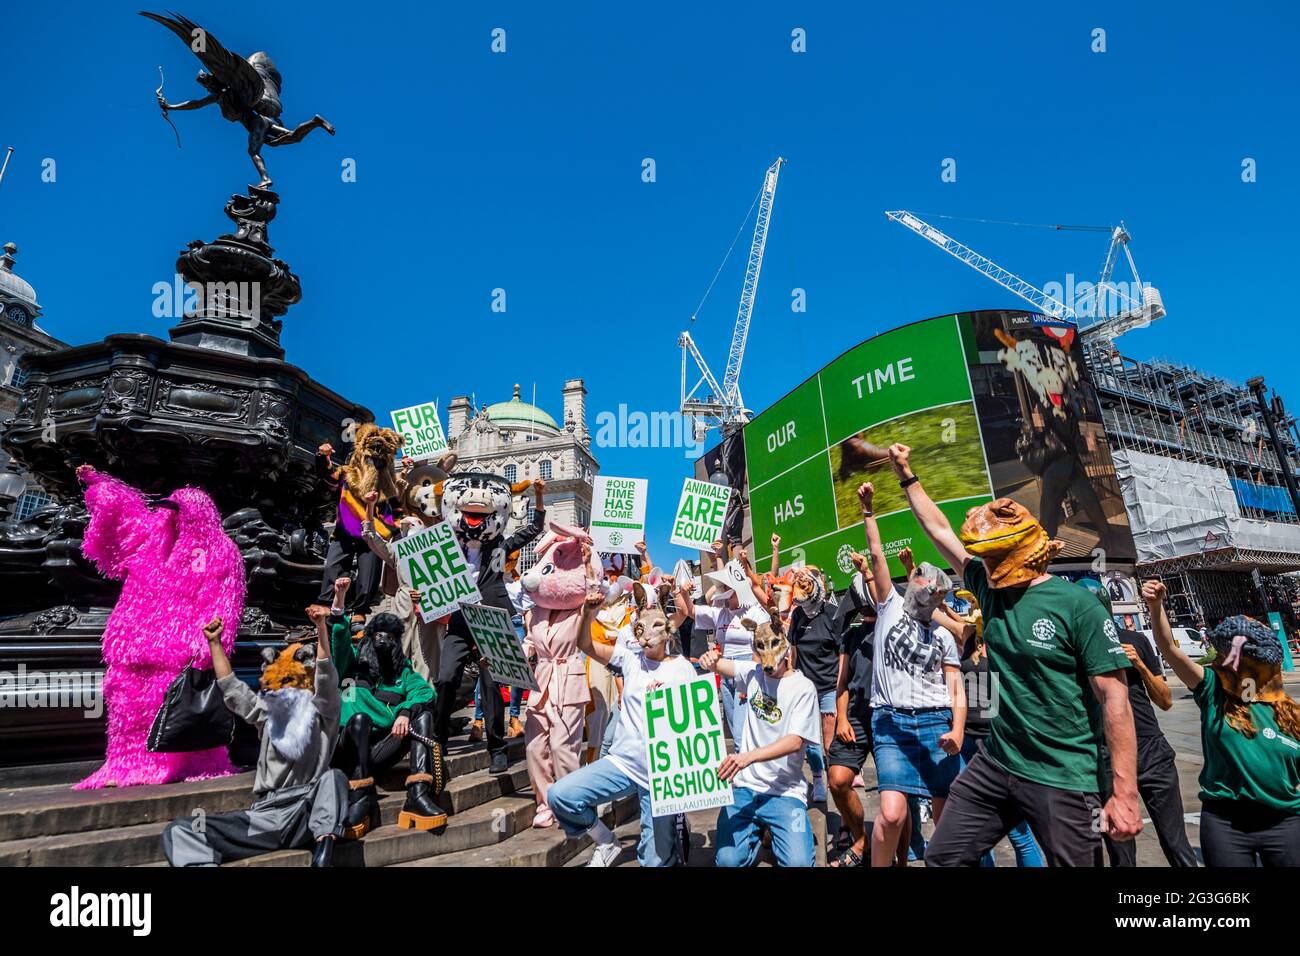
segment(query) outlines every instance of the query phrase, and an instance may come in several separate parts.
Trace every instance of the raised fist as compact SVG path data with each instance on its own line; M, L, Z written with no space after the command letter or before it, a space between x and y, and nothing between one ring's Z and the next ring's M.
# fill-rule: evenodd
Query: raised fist
M910 465L910 447L901 443L895 443L889 447L888 452L897 476L900 480L906 478Z
M219 642L221 638L223 630L223 620L219 617L214 617L209 623L204 626L203 632L209 643Z
M1167 587L1161 580L1152 578L1143 582L1141 590L1143 599L1150 605L1154 607L1163 604L1167 595Z
M858 486L857 493L863 510L870 510L874 495L874 485L870 482L864 482Z
M328 458L333 456L335 450L331 443L325 442L318 447L317 455Z

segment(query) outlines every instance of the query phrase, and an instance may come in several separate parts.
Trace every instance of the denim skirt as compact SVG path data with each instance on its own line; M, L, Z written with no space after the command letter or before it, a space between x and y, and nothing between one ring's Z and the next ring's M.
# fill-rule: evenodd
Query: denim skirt
M952 783L962 768L960 754L946 755L939 745L940 736L952 728L952 711L946 708L912 712L881 706L874 709L872 715L873 754L880 791L893 791L922 796L946 798Z

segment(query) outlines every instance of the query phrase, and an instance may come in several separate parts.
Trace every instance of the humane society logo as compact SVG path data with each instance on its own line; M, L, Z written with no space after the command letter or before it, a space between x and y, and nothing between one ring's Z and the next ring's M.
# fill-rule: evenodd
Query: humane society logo
M1045 649L1051 649L1055 647L1056 627L1054 622L1046 618L1040 618L1033 623L1031 629L1033 637L1029 642L1033 646Z

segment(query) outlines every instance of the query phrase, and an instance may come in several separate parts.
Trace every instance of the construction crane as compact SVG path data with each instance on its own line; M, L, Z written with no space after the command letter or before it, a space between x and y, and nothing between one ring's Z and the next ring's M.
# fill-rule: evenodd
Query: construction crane
M1098 283L1094 286L1091 322L1082 325L1076 310L949 236L908 210L885 211L888 219L899 223L1031 304L1038 310L1054 318L1080 325L1080 338L1111 341L1128 331L1143 327L1166 314L1159 292L1153 287L1142 287L1128 243L1131 238L1122 221L1119 227L1054 227L1061 228L1081 228L1093 231L1102 228L1111 233L1111 243ZM1133 272L1135 288L1142 288L1142 302L1119 289L1111 280L1121 247ZM1122 310L1113 316L1106 315L1107 292L1118 300Z
M710 428L718 427L724 436L732 434L750 420L751 413L744 405L739 386L739 378L763 260L780 168L786 161L780 156L767 170L756 202L758 211L726 368L720 385L688 331L682 331L678 340L682 355L680 412L693 424L697 441L701 440ZM692 387L688 388L688 356L700 375ZM706 389L702 397L698 394Z

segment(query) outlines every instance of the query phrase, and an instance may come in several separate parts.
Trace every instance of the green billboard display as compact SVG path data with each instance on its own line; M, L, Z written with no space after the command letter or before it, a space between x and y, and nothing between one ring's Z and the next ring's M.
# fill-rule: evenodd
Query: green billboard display
M755 566L765 568L771 556L771 535L779 534L782 567L799 560L822 567L837 588L846 586L853 572L849 555L866 547L856 487L867 480L875 485L875 511L893 576L903 573L896 554L910 546L917 560L942 562L916 522L881 450L898 441L912 447L911 463L933 498L957 525L970 507L992 500L993 486L984 453L968 369L968 354L958 316L950 315L912 324L875 337L850 350L745 426L743 434Z

